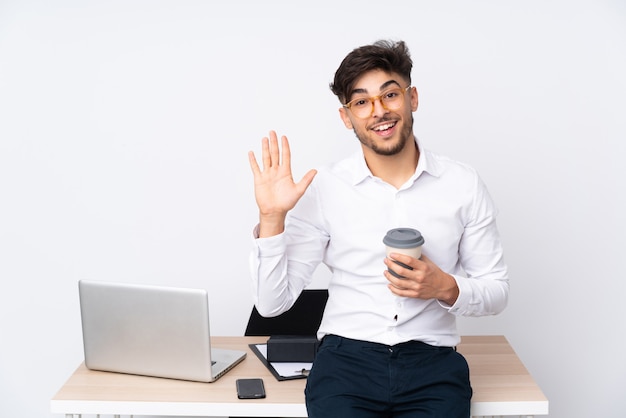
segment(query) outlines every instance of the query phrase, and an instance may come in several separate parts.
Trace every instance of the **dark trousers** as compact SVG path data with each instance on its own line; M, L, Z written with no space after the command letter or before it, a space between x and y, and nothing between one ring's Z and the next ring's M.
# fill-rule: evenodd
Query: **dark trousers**
M448 418L466 418L470 416L470 402L472 391L469 380L469 369L464 357L449 347L437 347L415 341L407 342L393 346L353 340L330 335L323 339L307 381L305 392L307 410L309 418L371 418L425 417Z

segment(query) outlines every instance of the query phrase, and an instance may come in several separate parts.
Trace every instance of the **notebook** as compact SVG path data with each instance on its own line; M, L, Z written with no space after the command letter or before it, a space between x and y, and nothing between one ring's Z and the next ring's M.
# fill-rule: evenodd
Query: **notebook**
M226 373L247 356L245 351L210 348L208 295L205 290L80 280L79 292L85 361L86 368L97 370L212 383Z

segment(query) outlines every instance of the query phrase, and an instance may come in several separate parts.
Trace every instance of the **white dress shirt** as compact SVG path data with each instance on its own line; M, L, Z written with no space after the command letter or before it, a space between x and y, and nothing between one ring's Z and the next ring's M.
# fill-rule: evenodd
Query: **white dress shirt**
M456 327L455 315L474 316L497 314L506 306L509 290L507 269L496 224L496 209L485 186L473 168L420 148L420 156L415 174L399 190L371 174L361 151L327 168L319 169L315 179L295 208L288 213L284 232L273 237L259 238L256 231L250 262L255 303L259 312L265 316L276 316L290 308L304 288L311 282L314 270L321 263L326 263L332 274L329 284L329 298L318 334L319 339L328 334L391 345L411 340L416 340L439 346L455 346L460 340ZM387 287L388 282L384 275L385 246L382 241L387 230L398 227L408 227L418 229L426 239L421 251L443 270L455 278L460 291L457 301L451 307L437 300L425 300L395 296Z

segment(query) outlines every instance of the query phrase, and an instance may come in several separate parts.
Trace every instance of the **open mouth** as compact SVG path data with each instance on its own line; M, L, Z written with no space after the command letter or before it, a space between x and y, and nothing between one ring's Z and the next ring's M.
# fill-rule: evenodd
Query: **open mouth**
M397 123L396 121L391 121L393 122L388 122L382 123L372 128L373 131L380 135L387 136L385 135L390 135L393 131L393 130Z

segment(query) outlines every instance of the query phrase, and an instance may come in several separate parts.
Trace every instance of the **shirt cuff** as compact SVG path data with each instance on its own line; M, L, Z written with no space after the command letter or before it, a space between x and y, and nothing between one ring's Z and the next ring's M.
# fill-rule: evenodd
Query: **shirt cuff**
M468 305L471 298L472 289L467 282L465 278L456 275L452 275L456 283L459 290L459 294L455 302L452 306L442 301L438 300L438 302L443 308L447 309L449 313L456 315L462 315L463 307Z
M259 238L259 223L253 228L253 236L254 246L256 250L255 252L257 256L268 257L280 255L286 252L286 245L284 239L284 232L270 237Z

